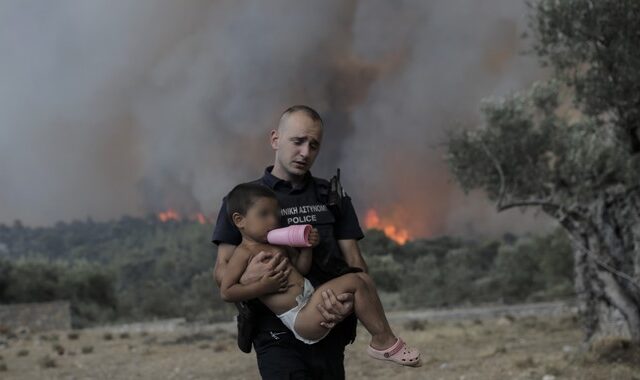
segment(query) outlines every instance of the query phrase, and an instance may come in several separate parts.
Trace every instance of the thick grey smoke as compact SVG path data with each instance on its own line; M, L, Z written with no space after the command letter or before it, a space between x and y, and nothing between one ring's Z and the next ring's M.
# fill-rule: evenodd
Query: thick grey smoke
M481 233L513 230L512 216L497 216L480 194L466 199L451 182L441 158L445 129L479 123L478 105L481 98L521 88L539 75L533 58L518 55L524 46L519 36L525 28L525 5L510 0L472 1L241 1L145 1L125 2L62 0L54 2L15 0L0 4L0 223L19 219L30 225L90 216L99 220L127 214L137 215L173 207L185 212L201 210L207 214L216 213L222 196L236 183L256 178L274 158L266 139L283 108L301 102L319 109L327 124L323 149L312 171L315 176L329 177L338 165L342 168L344 184L362 218L370 207L418 235L468 232ZM533 227L536 221L516 215L523 230Z

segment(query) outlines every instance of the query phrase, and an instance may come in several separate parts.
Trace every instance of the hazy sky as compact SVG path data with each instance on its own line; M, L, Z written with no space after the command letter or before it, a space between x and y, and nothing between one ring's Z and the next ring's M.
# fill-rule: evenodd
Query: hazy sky
M321 111L327 126L322 150L311 173L327 178L340 166L345 186L362 218L373 206L384 220L389 219L409 229L414 236L448 233L495 233L543 228L549 222L512 212L498 216L480 193L466 198L453 183L442 160L445 129L477 126L481 121L478 109L481 98L520 89L542 76L535 58L521 55L527 44L520 37L526 26L526 6L514 0L456 1L213 1L138 0L129 2L68 0L48 1L14 0L0 3L0 224L20 219L27 224L45 224L77 218L111 219L125 214L138 215L174 207L186 212L201 210L209 215L216 214L222 197L236 183L256 179L274 159L267 138L282 110L292 104L305 103Z

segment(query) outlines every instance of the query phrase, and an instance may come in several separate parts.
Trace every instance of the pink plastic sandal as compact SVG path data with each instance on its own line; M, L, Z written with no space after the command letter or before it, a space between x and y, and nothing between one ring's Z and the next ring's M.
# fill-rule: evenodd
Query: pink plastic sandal
M392 361L398 364L413 367L418 367L421 365L420 360L420 354L418 350L410 347L401 339L398 337L396 343L384 350L377 350L369 345L367 348L368 355L376 359Z

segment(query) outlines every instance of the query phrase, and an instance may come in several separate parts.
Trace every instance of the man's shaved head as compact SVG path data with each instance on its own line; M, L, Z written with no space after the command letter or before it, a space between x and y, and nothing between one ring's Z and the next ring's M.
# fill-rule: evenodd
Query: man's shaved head
M317 123L322 127L323 125L323 121L319 113L312 108L308 106L304 105L294 105L285 110L282 114L278 125L278 129L280 132L286 124L286 120L292 115L296 113L300 113L303 114L312 120Z

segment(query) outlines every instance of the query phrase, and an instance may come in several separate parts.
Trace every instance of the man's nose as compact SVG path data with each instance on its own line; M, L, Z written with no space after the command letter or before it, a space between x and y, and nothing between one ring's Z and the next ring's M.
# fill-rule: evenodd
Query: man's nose
M309 154L310 148L308 143L303 145L302 146L300 149L300 154L301 156L306 158Z

